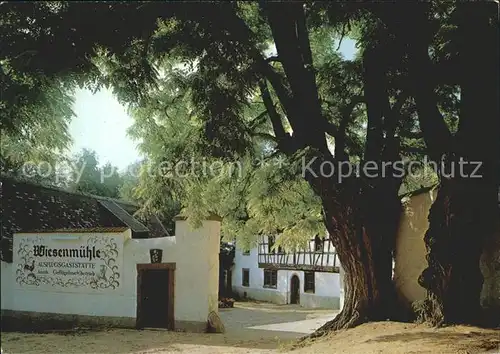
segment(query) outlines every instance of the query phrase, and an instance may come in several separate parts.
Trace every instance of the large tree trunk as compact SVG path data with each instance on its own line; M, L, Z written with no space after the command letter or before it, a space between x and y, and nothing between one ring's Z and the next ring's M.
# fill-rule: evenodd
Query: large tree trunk
M358 190L352 183L347 183L346 188L334 198L326 189L320 194L323 200L325 216L325 224L334 243L338 257L345 272L344 280L345 294L343 309L335 319L326 323L314 333L313 337L320 336L332 330L350 328L365 322L393 319L397 316L396 298L392 278L394 245L401 209L401 204L397 192L399 184L397 180L386 179L369 188ZM385 207L379 207L382 199Z
M493 231L495 213L497 206L496 195L496 188L482 185L472 186L464 186L464 182L456 180L443 180L438 191L437 197L431 208L429 216L430 226L424 238L428 252L427 258L428 266L423 272L419 280L420 284L428 290L428 295L420 314L423 319L435 325L440 325L446 323L478 323L481 318L480 296L482 288L483 280L479 266L485 237Z
M387 305L388 299L393 299L393 291L390 273L386 272L392 268L392 257L390 253L386 252L385 259L379 255L372 257L372 254L376 252L368 241L369 236L365 235L366 245L357 244L351 252L341 251L337 253L345 272L344 282L345 286L344 305L342 310L338 316L333 320L328 322L319 329L316 334L321 335L328 331L353 327L359 324L370 321L384 320L390 318L390 310ZM362 261L357 260L356 254L364 254L366 258Z
M345 272L346 295L343 310L339 316L316 332L315 337L333 329L347 328L366 321L386 319L390 317L391 308L395 300L392 282L392 254L398 218L400 214L400 203L397 193L400 181L390 179L370 180L362 176L358 178L352 175L345 181L336 181L338 170L334 168L335 174L333 178L321 177L321 162L330 162L339 167L338 162L349 162L345 145L346 128L351 119L351 111L344 114L339 129L330 129L331 125L324 115L319 97L306 23L303 3L294 3L283 13L283 7L271 2L263 2L261 7L267 15L280 61L289 84L290 96L274 76L266 74L285 110L287 118L292 127L292 148L284 150L290 154L309 146L308 152L320 158L313 164L311 172L304 176L322 201L326 226ZM363 160L372 162L393 161L399 158L399 150L394 138L399 115L391 111L386 73L390 62L382 60L385 48L378 45L365 52L364 69L364 93L368 116L367 140ZM267 95L262 95L273 120L273 126L278 138L286 135ZM335 156L331 156L325 136L327 130L330 135L335 137ZM266 89L262 85L261 90L265 93ZM384 200L384 208L379 207ZM285 142L290 139L280 139Z
M437 198L430 210L429 219L430 225L425 237L428 254L428 268L424 270L419 281L429 292L422 311L423 318L437 325L448 323L476 323L481 320L480 296L483 280L480 268L480 259L485 239L493 232L498 200L498 165L500 148L498 61L498 34L497 5L489 3L479 5L463 3L457 9L461 50L460 62L462 69L460 73L461 93L460 122L454 145L447 147L452 153L447 154L445 173L441 180ZM460 156L465 161L473 164L464 165L462 171L458 171ZM483 38L482 43L477 42L477 38Z
M318 336L333 330L352 327L364 322L394 319L397 313L397 303L392 279L393 263L393 254L401 209L401 203L398 194L401 180L393 170L379 170L377 177L373 177L360 165L361 176L352 176L334 186L330 179L310 179L310 184L322 200L325 217L325 225L333 242L341 264L345 272L344 281L345 289L344 306L339 315L316 331L313 336ZM368 116L367 141L363 158L368 163L378 162L378 166L390 166L394 167L391 163L399 159L399 141L394 137L397 124L400 118L398 104L391 108L386 87L386 63L380 60L380 55L386 48L378 46L364 51L364 93ZM342 143L336 139L336 144Z

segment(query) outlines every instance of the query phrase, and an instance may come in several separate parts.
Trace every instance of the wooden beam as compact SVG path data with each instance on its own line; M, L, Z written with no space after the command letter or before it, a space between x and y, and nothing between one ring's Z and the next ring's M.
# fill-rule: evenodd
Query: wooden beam
M137 270L138 272L142 270L149 269L166 269L175 270L176 268L176 263L152 263L148 264L137 264Z
M339 273L339 267L327 266L319 266L302 264L302 265L283 264L269 263L258 263L258 267L273 270L295 270L323 272L335 273Z

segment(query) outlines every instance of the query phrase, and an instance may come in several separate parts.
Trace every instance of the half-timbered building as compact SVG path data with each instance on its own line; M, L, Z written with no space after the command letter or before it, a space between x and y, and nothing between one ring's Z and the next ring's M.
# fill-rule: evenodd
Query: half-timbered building
M318 236L311 240L305 248L300 248L293 252L286 252L280 247L275 247L275 238L271 236L262 236L259 240L258 246L246 251L237 246L232 274L232 290L242 297L281 304L297 304L311 308L317 307L338 309L340 305L340 279L339 275L340 265L334 248L331 241L328 237L324 238Z

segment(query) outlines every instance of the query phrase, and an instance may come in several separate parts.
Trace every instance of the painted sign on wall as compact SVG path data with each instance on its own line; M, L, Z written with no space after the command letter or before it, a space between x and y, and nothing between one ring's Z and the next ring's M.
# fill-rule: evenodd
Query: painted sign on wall
M14 249L15 281L20 287L51 291L80 292L112 291L120 288L123 263L123 236L119 234L106 234L77 233L73 234L17 234L14 238Z

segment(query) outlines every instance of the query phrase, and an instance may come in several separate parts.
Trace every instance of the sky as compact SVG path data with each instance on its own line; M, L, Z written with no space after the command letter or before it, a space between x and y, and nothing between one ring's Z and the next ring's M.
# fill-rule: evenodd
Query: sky
M127 129L131 126L133 122L132 118L128 115L126 107L122 106L113 95L110 90L104 89L94 94L89 90L77 90L75 94L75 103L73 108L76 116L71 123L69 129L73 142L70 152L72 154L79 152L84 148L96 151L100 164L103 165L108 161L121 170L130 164L141 158L137 149L137 143L127 136Z
M70 153L74 154L84 148L96 151L101 166L109 162L123 171L127 166L142 158L137 148L138 143L127 136L127 129L133 124L133 119L128 115L126 107L119 103L110 90L103 89L95 94L88 90L77 90L75 94L75 103L73 108L76 116L72 121L69 128L73 141ZM345 38L340 47L340 51L346 59L352 59L357 51L354 41Z

